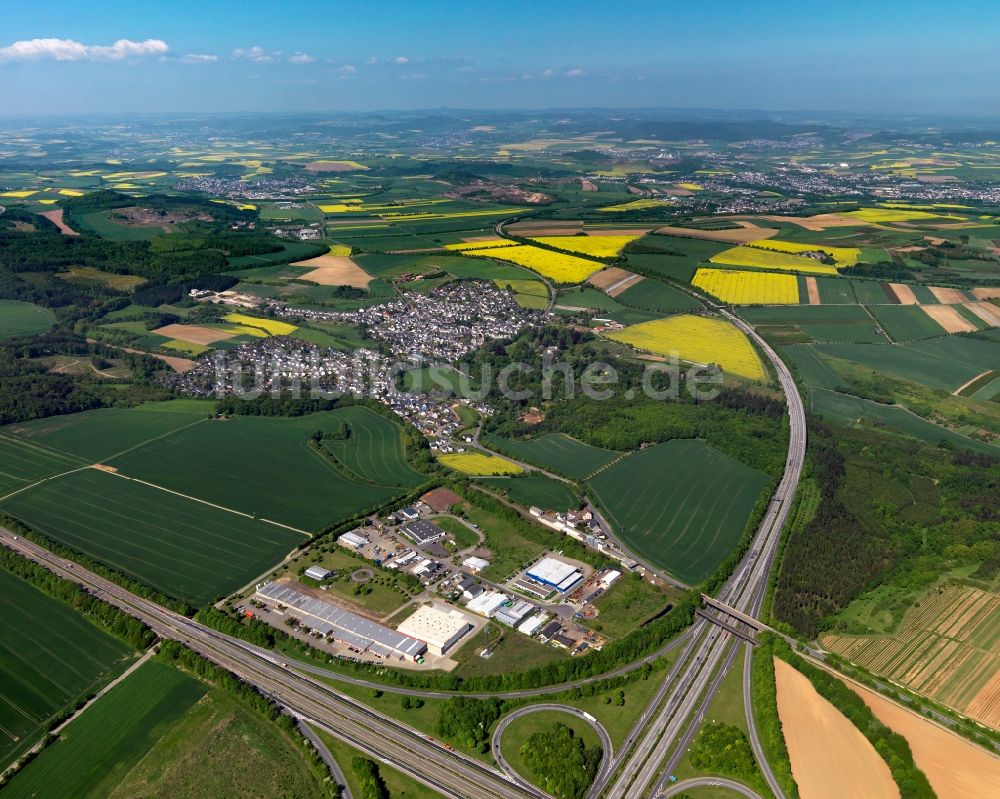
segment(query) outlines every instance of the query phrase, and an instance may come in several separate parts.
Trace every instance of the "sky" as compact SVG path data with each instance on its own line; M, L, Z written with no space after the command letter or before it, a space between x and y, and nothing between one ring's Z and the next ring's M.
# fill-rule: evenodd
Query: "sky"
M322 112L433 108L518 109L573 107L652 107L996 115L1000 105L1000 2L976 0L952 4L914 0L855 1L663 0L485 2L466 0L408 2L333 0L239 0L129 0L14 2L0 2L0 116L125 112Z

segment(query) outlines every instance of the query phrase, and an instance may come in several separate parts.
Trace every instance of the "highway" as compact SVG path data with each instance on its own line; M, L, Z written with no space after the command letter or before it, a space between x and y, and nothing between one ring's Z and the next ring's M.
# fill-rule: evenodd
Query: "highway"
M689 779L671 784L670 788L659 794L664 799L675 796L693 788L704 786L722 787L739 794L750 799L764 799L761 795L741 783L721 777L703 777Z
M273 654L262 655L252 647L142 598L0 526L0 543L45 566L60 576L78 583L99 597L141 620L162 638L176 640L250 683L294 714L311 720L317 725L381 761L411 775L445 796L460 799L540 799L546 795L535 788L528 789L510 781L506 776L476 760L462 754L395 720L365 706L325 684L289 669Z
M607 788L608 799L625 799L646 794L648 785L656 795L669 775L665 773L654 785L654 781L661 772L664 755L676 745L676 751L668 766L678 761L677 752L683 753L700 721L699 715L713 696L735 656L734 637L704 619L698 619L692 627L690 653L681 658L674 669L650 705L649 711L657 714L633 749L616 766L617 779ZM719 600L750 616L757 617L762 604L772 563L801 475L807 445L804 407L791 374L773 348L750 326L724 308L716 308L720 313L750 337L761 349L774 367L786 399L789 421L789 443L783 475L744 557L717 595ZM757 731L751 722L750 735L755 752L761 752ZM689 734L679 738L690 722ZM698 700L707 691L705 702ZM775 795L783 799L780 788Z
M546 711L557 711L573 715L587 722L599 736L603 752L601 763L595 779L595 786L600 778L607 775L613 761L613 745L607 730L592 716L574 707L568 705L543 703L520 708L501 719L494 731L491 741L491 750L495 761L503 772L511 779L528 788L533 787L522 778L507 762L502 754L501 741L504 733L510 724L517 719L535 712ZM592 788L587 797L595 797L596 794Z

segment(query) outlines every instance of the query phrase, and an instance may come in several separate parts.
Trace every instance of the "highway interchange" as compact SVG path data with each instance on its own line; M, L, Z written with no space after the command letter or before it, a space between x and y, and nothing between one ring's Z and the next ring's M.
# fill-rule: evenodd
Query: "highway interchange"
M296 716L411 776L446 797L461 799L540 799L547 795L510 772L500 750L500 736L494 736L493 753L501 769L495 769L360 703L313 676L324 670L295 662L294 667L268 651L223 634L143 598L1 527L0 542L75 582L141 620L163 638L176 640L249 682ZM605 746L605 756L589 796L622 799L641 796L669 796L676 792L667 780L690 743L725 674L733 664L740 644L737 637L705 618L698 618L691 628L642 661L613 672L619 675L671 650L684 647L655 695L614 755L604 728L595 724ZM715 308L755 341L773 365L788 405L789 444L784 473L744 556L716 598L748 616L758 616L775 554L802 471L806 442L804 407L790 372L775 352L754 329L724 308ZM749 706L749 669L744 669L743 684L751 742L767 781L777 799L785 798L764 758ZM522 697L564 691L576 683L510 693ZM401 689L378 684L381 689L424 696L447 697L450 693ZM337 680L375 687L376 683L337 675ZM501 721L500 734L513 717ZM756 796L741 786L743 795Z

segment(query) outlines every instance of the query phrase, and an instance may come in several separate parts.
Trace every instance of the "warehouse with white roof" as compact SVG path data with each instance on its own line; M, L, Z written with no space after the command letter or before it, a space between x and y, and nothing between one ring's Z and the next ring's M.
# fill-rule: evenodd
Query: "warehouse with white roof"
M423 605L397 627L399 632L425 642L430 653L439 656L444 655L475 626L464 613L456 609L447 609L432 605Z
M561 592L568 591L585 576L575 565L550 557L544 557L526 571L525 576L543 585L551 587Z

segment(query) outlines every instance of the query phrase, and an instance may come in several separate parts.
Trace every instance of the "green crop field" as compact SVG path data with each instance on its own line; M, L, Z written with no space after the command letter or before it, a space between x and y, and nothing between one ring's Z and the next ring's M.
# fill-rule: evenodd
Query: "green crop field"
M347 423L352 431L347 440L326 440L323 445L349 470L365 480L382 485L412 487L427 479L411 468L405 459L402 441L402 430L398 425L364 407L356 406L337 411L336 418Z
M689 283L699 263L706 261L715 255L733 246L727 243L676 236L648 235L637 242L637 246L657 248L661 253L643 253L627 254L627 268L640 273L653 274Z
M342 410L293 418L245 416L209 421L180 430L108 461L123 473L219 505L312 532L392 498L400 490L351 479L309 446L310 435L319 430L335 428ZM352 445L356 453L365 445L359 437ZM357 464L362 456L355 455Z
M206 419L214 406L214 402L201 400L179 400L152 404L129 409L102 409L52 417L40 420L4 427L4 433L29 445L39 445L82 460L82 463L95 463Z
M701 304L688 295L660 281L646 278L631 286L615 298L622 305L638 308L642 310L667 312L700 308Z
M485 487L505 493L510 500L525 507L539 507L546 510L561 511L578 506L578 500L574 492L565 484L539 474L527 474L514 478L484 479L480 481Z
M0 431L0 497L6 496L9 492L23 488L38 480L55 474L82 466L86 462L73 456L66 455L30 441L21 440Z
M850 281L840 278L817 276L816 281L821 303L828 304L852 304L857 302L857 298L851 287ZM804 292L800 292L800 296L807 296Z
M484 443L493 443L503 452L515 458L556 472L572 479L582 478L592 473L618 456L616 452L592 446L560 433L545 434L535 439L521 440L515 439L483 438Z
M1000 457L1000 448L968 437L934 424L900 407L883 405L868 400L823 389L811 389L810 402L813 412L834 423L854 427L875 426L892 430L935 445L944 442L959 449L968 449Z
M142 666L69 726L61 739L50 746L35 760L14 778L4 791L7 797L108 797L126 770L138 762L172 723L197 702L207 691L202 685L179 671L152 660Z
M886 338L878 333L875 323L869 319L867 321L857 324L839 324L835 323L821 324L803 324L798 327L802 332L819 342L866 343L886 343Z
M857 305L784 305L782 306L750 307L741 310L740 315L752 324L767 324L790 323L796 324L861 323L871 323L871 318L864 309Z
M2 299L0 303L0 340L21 336L33 335L44 332L53 326L55 322L55 316L49 309L26 302Z
M969 336L948 336L940 338L897 345L871 345L823 344L816 347L819 352L859 363L881 372L887 372L929 387L951 392L987 369L1000 369L1000 349L990 342Z
M834 389L844 385L844 381L838 374L817 351L814 346L807 344L797 344L782 348L782 353L786 362L791 361L808 388L816 387Z
M879 282L871 280L851 280L850 282L858 301L862 304L867 305L884 305L892 303L883 288L883 284Z
M891 338L898 342L903 342L929 338L946 335L946 331L935 321L928 316L919 306L885 305L871 308L872 313Z
M591 478L588 482L627 546L641 556L691 584L706 579L738 542L747 519L768 479L764 474L726 457L701 440L674 440L640 450Z
M104 632L66 605L48 596L17 576L0 568L0 608L5 624L0 646L0 768L4 767L37 741L48 722L82 697L96 690L123 670L133 655L128 646Z
M226 511L130 480L90 468L42 484L1 501L0 508L44 535L100 561L170 595L195 604L203 604L243 586L306 539L296 532Z

